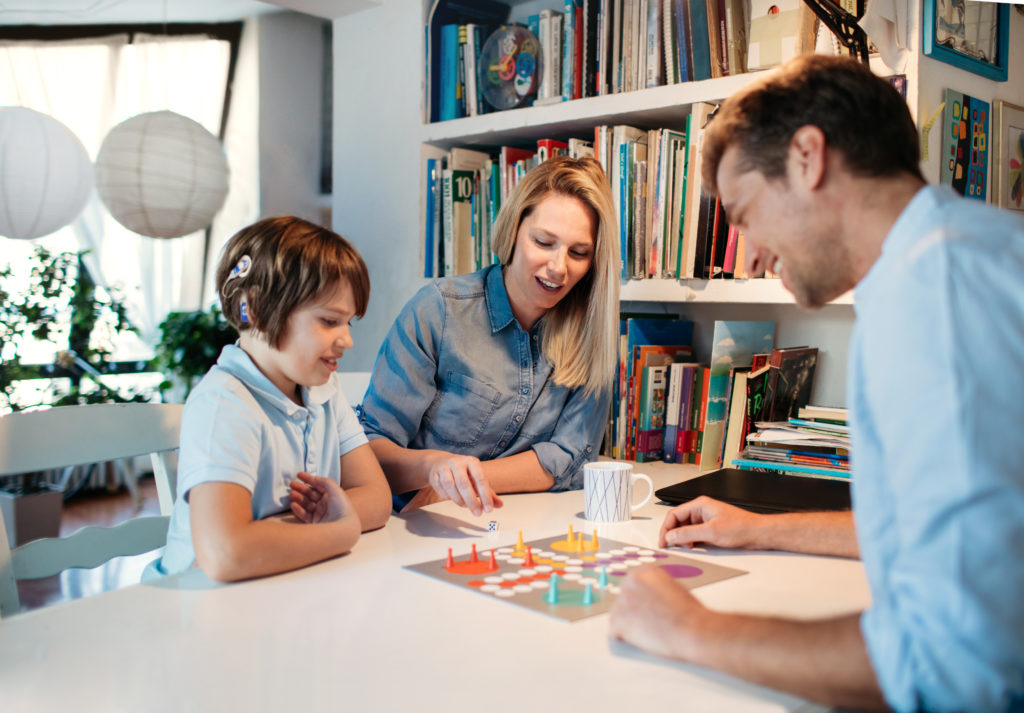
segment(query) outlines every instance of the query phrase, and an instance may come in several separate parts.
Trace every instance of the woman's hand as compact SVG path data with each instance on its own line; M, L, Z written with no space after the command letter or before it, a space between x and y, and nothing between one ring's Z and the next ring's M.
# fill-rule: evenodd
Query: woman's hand
M299 472L296 479L290 483L290 507L293 514L305 523L331 522L340 520L354 511L348 498L339 484L328 478L316 476L303 472Z
M476 516L502 506L503 503L492 488L484 474L482 465L479 458L440 451L433 451L427 458L426 463L428 474L427 483L441 499L449 499L457 505L468 508Z

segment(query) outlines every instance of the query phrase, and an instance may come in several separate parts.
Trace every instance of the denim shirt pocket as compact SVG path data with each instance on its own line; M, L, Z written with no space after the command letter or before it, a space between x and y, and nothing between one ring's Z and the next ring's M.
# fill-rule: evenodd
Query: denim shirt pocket
M428 417L428 426L432 434L438 441L453 446L466 448L475 446L481 437L486 431L491 418L500 403L501 394L496 388L464 374L448 371L443 386L437 396L437 402Z

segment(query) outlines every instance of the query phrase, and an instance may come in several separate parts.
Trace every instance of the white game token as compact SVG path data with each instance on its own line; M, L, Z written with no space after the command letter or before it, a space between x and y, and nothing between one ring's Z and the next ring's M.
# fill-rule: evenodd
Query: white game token
M620 593L620 589L618 585L609 585L607 591L610 593L614 594L618 594Z
M523 584L519 584L512 588L515 592L520 593L527 593L532 591L533 587L530 585Z
M506 598L514 596L515 592L510 588L502 588L495 592L494 591L495 596Z
M542 551L538 553L535 553L535 556L545 557L548 558L553 557L556 553L549 551Z
M638 561L645 563L654 563L658 560L654 557L650 556L641 556Z
M504 547L496 550L497 555L498 554L509 554L513 552L514 552L514 548L510 547Z
M583 560L574 558L571 558L566 560L566 564L569 565L579 565L583 564Z
M510 557L507 561L509 565L519 565L524 563L526 561L522 558L516 557Z
M552 571L553 567L549 565L539 565L535 567L536 573L546 573Z
M643 556L651 556L655 554L656 553L652 550L646 549L641 549L637 551L637 554Z
M494 593L500 590L501 588L498 584L485 584L480 587L480 591L490 593Z
M561 579L568 581L575 581L581 579L581 575L577 573L568 573L561 576Z
M606 552L596 552L595 557L599 560L604 560L611 559L612 555Z
M569 573L579 573L583 571L583 567L576 565L567 565L563 571Z
M499 584L504 581L503 577L499 576L486 576L483 581L489 584Z
M626 552L635 552L639 550L641 548L634 546L625 546L621 549Z
M531 588L540 590L541 589L547 589L551 586L547 580L538 580L531 583Z
M518 574L523 577L527 577L535 575L537 573L537 569L525 568L518 570Z
M621 549L611 549L613 550L609 550L608 554L612 556L621 556L626 554L625 550Z
M622 563L625 567L637 567L643 564L640 560L628 560Z
M563 562L569 559L570 559L568 555L560 554L550 557L554 560Z
M510 555L506 554L498 554L496 553L494 558L498 561L507 561L511 559L512 559Z
M599 588L598 580L594 578L582 576L578 581L581 586L585 586L589 584L594 588Z
M512 580L519 579L518 573L508 572L501 575L504 580Z

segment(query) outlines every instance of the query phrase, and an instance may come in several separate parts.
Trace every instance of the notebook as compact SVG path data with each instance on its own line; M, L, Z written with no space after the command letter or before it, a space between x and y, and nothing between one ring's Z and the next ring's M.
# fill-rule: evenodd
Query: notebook
M851 508L849 482L843 481L784 474L772 472L759 472L729 468L725 468L657 490L654 494L665 502L673 505L683 503L703 495L756 512L765 513L835 510L847 510Z

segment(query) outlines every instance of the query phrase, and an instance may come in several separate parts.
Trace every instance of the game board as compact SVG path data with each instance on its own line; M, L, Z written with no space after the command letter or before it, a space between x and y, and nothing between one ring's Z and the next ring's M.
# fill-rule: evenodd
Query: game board
M476 543L468 555L453 556L450 547L446 558L404 566L410 570L569 621L575 621L606 612L619 591L619 584L632 568L648 563L657 564L690 589L744 574L744 571L608 539L598 539L596 529L588 539L581 533L574 533L570 525L567 536L539 539L524 543L520 530L517 544L478 552Z

